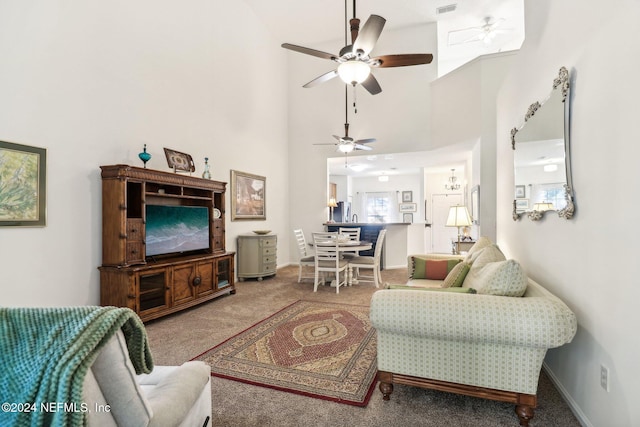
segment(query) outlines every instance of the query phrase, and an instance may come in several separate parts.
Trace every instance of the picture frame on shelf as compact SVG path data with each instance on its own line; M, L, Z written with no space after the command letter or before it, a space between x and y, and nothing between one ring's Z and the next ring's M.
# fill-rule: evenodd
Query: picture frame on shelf
M412 202L412 191L402 191L402 202L404 203L408 202Z
M0 141L0 184L0 200L5 200L0 205L0 227L12 226L25 227L46 227L46 161L47 149L8 142Z
M189 173L195 172L195 164L193 160L191 155L184 153L171 149L165 147L164 150L168 165L172 169L177 173L178 171L191 172Z
M399 206L399 212L404 213L410 213L415 212L417 211L417 207L416 203L400 203Z
M234 170L231 170L231 220L266 220L266 177Z

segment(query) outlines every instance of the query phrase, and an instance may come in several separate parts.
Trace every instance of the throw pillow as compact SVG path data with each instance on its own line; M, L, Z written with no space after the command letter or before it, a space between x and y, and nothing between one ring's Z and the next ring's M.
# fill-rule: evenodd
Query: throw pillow
M466 276L470 269L470 265L464 262L459 262L461 263L456 264L446 277L444 280L443 288L457 287L461 287Z
M488 263L477 271L473 281L469 284L465 279L465 286L469 286L474 288L481 294L504 296L519 297L523 296L526 290L528 281L525 273L520 264L516 260L510 260Z
M467 257L465 260L466 262L470 262L472 255L478 252L482 249L493 244L493 243L489 238L485 236L481 236L476 242L469 250L467 253Z
M459 259L452 259L434 260L417 257L413 257L413 270L412 279L421 279L444 280L455 265L462 261Z
M487 246L472 254L465 259L465 261L473 266L481 267L486 264L490 262L504 261L506 258L497 245L491 244Z

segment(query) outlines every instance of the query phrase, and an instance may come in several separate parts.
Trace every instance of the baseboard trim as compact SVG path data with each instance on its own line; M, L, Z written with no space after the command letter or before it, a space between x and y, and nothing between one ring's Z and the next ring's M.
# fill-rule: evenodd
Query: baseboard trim
M545 362L543 362L543 368L545 372L560 394L563 399L567 404L574 415L578 420L583 427L593 427L593 425L577 403L568 392L559 380L551 370Z

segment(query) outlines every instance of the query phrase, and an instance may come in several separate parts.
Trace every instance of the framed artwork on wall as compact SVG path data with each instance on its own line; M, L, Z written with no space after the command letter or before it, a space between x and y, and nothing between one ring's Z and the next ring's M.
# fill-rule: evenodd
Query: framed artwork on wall
M526 189L525 185L516 185L515 188L515 198L525 198L526 196Z
M400 203L399 206L399 212L404 213L416 212L417 208L416 203Z
M411 213L403 213L403 223L413 223L413 214Z
M412 191L402 191L402 202L404 203L408 202L412 202Z
M234 170L231 170L231 220L266 220L266 178L262 176L247 173Z
M0 226L26 226L41 227L46 225L46 149L0 141Z

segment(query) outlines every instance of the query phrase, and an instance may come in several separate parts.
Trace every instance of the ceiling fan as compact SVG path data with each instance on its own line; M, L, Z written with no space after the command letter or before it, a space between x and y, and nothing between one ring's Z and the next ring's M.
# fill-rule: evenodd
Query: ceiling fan
M360 21L356 16L356 0L353 1L353 17L350 21L351 44L347 44L347 1L345 0L345 45L340 51L338 55L287 43L281 44L283 48L333 61L339 64L337 68L322 75L302 86L306 88L315 86L339 76L345 83L354 85L361 84L372 95L379 94L382 90L378 82L371 72L371 68L385 68L429 64L433 58L433 54L399 54L371 57L370 55L382 31L386 21L383 17L376 15L371 15L365 23L360 31L359 27Z
M331 135L338 141L335 143L324 143L312 144L315 145L333 145L337 147L337 151L343 152L345 155L345 168L347 165L347 161L346 156L351 152L355 150L372 150L371 146L363 145L369 143L376 142L375 138L360 139L356 140L349 136L348 110L347 87L345 84L345 136Z
M501 18L492 22L492 17L484 17L484 25L479 26L450 31L448 34L448 44L450 46L481 41L488 45L491 43L497 34L509 32L511 29L498 29L505 20L506 19Z

